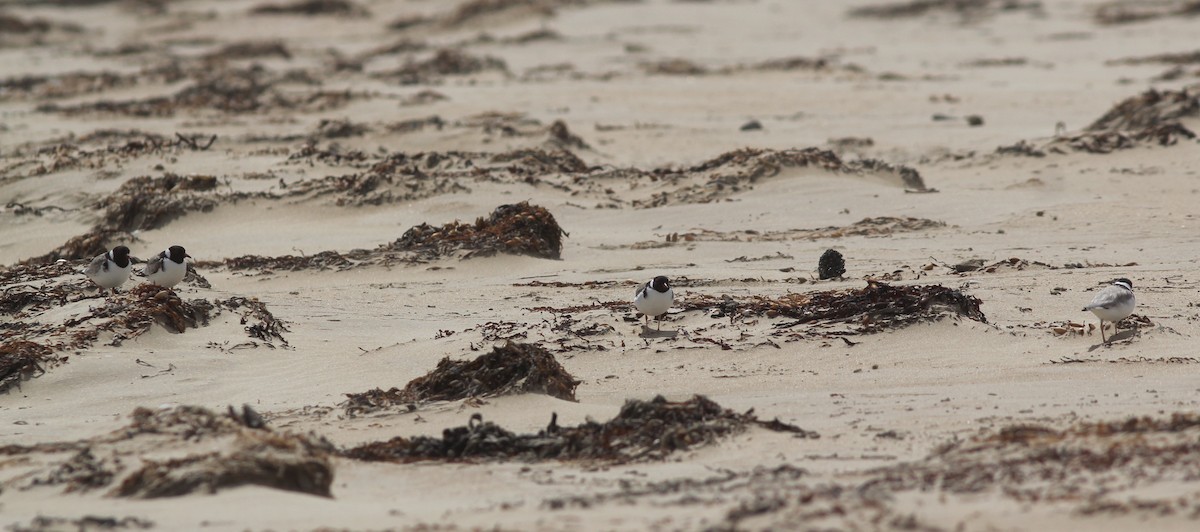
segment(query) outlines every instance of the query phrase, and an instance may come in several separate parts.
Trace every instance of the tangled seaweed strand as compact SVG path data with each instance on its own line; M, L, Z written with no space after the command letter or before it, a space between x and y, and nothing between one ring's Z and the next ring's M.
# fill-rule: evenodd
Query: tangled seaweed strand
M0 393L6 393L12 387L45 371L42 364L50 360L52 355L52 350L48 347L31 341L16 339L0 343Z
M1083 422L1061 429L1031 424L1016 424L966 440L954 441L942 446L921 462L886 467L875 471L877 478L865 484L863 490L884 488L889 491L938 489L943 492L973 494L994 490L1020 501L1088 501L1093 505L1102 496L1133 485L1144 487L1153 482L1192 481L1200 472L1200 455L1196 438L1200 435L1200 416L1189 412L1172 414L1165 418L1133 417L1117 421ZM1045 482L1051 479L1063 479L1059 482Z
M1178 91L1152 89L1124 100L1087 127L1087 131L1093 132L1139 131L1159 127L1185 117L1200 117L1200 94L1186 88Z
M258 434L242 433L234 451L229 453L211 453L161 461L147 460L144 466L130 475L114 490L113 494L121 497L150 498L180 496L199 491L212 494L224 488L246 485L253 485L330 497L333 472L328 451L301 436L264 433Z
M129 427L117 432L119 439L127 439L145 435L157 435L174 444L209 438L233 436L232 449L163 460L144 460L141 468L125 477L110 494L123 497L148 498L179 496L198 491L214 493L220 489L244 485L256 485L329 497L333 478L332 447L323 440L290 433L276 433L263 426L247 426L242 418L231 415L220 415L202 407L182 406L164 410L136 409L132 415L133 420Z
M118 333L114 340L114 345L118 345L122 340L138 336L148 331L153 323L157 323L173 333L181 333L190 328L194 328L207 324L213 310L213 304L199 298L186 303L172 291L147 283L136 286L128 292L128 296L118 301L109 301L102 307L85 316L66 321L65 326L70 327L94 318L114 318L96 328L115 332L121 328L125 333Z
M844 161L831 151L815 148L776 150L746 148L725 153L686 170L690 172L702 172L730 166L747 166L746 176L750 181L779 173L783 168L796 167L817 167L845 173L884 172L897 174L906 187L916 190L926 190L926 185L917 171L908 167L891 165L882 161L872 159ZM655 173L665 173L661 169Z
M257 269L262 271L283 270L292 271L333 268L343 270L366 264L405 262L413 263L432 260L459 251L467 251L461 258L488 256L500 253L523 254L546 258L561 258L562 237L568 235L557 223L552 214L546 208L523 203L498 206L487 218L479 217L473 225L456 221L437 227L425 223L412 227L398 239L373 250L356 249L343 254L335 251L327 251L308 256L293 256L267 257L250 255L226 259L223 264L231 270Z
M556 414L546 429L536 434L516 434L483 420L477 413L468 425L444 430L442 438L419 436L410 439L399 437L387 441L370 443L345 451L343 455L357 460L410 462L425 460L455 461L484 459L536 461L547 460L599 460L619 463L640 460L661 460L671 453L710 444L723 437L739 434L752 424L775 431L789 432L805 438L818 438L817 434L779 421L761 422L750 412L738 414L699 394L686 402L669 402L660 395L650 401L630 400L625 403L617 417L603 424L590 421L575 427L558 427Z
M486 219L479 217L473 225L456 221L438 227L422 224L410 229L389 247L394 250L411 251L434 256L442 256L461 249L469 250L464 258L493 255L500 252L556 259L561 257L562 237L567 234L558 224L552 214L546 208L522 203L498 206Z
M348 400L345 408L348 415L355 415L397 404L431 401L450 401L474 397L490 397L514 393L540 393L568 401L576 401L574 392L580 381L567 372L548 350L534 344L508 342L504 345L496 347L490 352L470 361L455 361L444 357L434 370L409 382L402 391L394 387L386 392L379 389L357 394L347 394Z
M130 179L111 195L91 207L104 210L100 221L95 224L88 233L74 237L58 248L46 254L24 260L22 264L45 264L61 259L87 259L107 251L113 241L130 239L129 232L158 228L189 211L211 211L219 202L214 198L198 194L214 190L217 186L217 179L213 176L180 176L173 173L158 177L143 176Z
M740 300L703 295L681 302L685 310L705 310L717 307L729 314L780 316L794 319L776 325L777 330L811 323L848 323L857 324L861 333L876 332L884 329L903 326L920 321L942 319L948 312L987 324L986 318L980 308L981 301L958 290L939 285L894 286L874 281L868 281L868 286L858 289L786 294L778 298L756 297Z
M237 296L225 300L215 301L218 307L241 311L240 322L249 336L266 342L270 345L274 341L279 341L285 347L290 346L282 333L290 331L284 323L276 319L273 314L269 311L264 303L255 298L248 298Z

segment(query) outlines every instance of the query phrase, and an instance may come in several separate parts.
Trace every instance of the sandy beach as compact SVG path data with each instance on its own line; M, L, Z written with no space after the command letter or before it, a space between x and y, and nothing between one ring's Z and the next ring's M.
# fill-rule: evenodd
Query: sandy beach
M8 530L1129 530L1194 530L1200 523L1200 353L1200 237L1200 50L1194 1L855 0L850 2L739 0L254 0L19 0L0 3L0 433L0 526ZM191 275L169 290L132 275L115 295L105 294L80 273L90 260L120 244L142 262L177 244L194 258ZM1131 279L1138 307L1102 340L1097 317L1081 309L1116 278ZM631 304L636 289L658 274L671 278L673 309L647 328ZM823 280L818 263L829 249L842 256L845 272Z

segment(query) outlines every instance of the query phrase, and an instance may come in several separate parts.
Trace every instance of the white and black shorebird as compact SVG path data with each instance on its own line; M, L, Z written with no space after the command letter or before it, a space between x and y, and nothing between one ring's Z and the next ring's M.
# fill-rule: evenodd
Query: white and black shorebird
M637 290L633 301L635 308L647 318L647 328L650 316L656 318L656 326L659 317L667 312L673 303L674 294L668 278L664 276L657 276L650 281L644 284Z
M1117 322L1131 315L1136 305L1136 300L1132 288L1132 282L1126 278L1118 278L1110 285L1101 290L1083 310L1093 312L1101 321L1100 326L1103 342L1107 343L1104 331L1104 321L1114 322L1114 327Z
M187 271L186 259L191 258L182 246L174 245L162 252L161 252L149 261L142 272L151 283L166 288L171 288L183 280Z
M132 262L129 256L130 251L128 247L121 245L103 254L96 256L83 271L84 275L103 289L111 290L114 294L117 288L127 281L131 270Z

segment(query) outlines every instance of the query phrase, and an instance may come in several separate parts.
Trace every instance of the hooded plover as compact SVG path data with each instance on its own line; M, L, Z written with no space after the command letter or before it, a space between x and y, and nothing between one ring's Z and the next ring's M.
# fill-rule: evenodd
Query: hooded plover
M667 312L673 302L674 295L667 276L658 276L637 289L633 303L635 308L647 318L647 328L650 316L656 318L656 328L660 328L658 318Z
M102 289L107 289L115 293L117 288L127 281L132 265L129 255L130 251L126 246L120 245L103 254L96 256L83 271L85 275Z
M151 283L166 288L171 288L183 280L187 271L186 259L191 258L182 246L174 245L162 252L161 252L149 261L142 272Z
M1104 321L1114 322L1114 330L1117 322L1131 315L1136 305L1136 300L1132 288L1132 282L1126 278L1120 278L1115 280L1108 286L1101 290L1083 310L1093 312L1101 321L1100 326L1103 342L1108 343L1104 331Z

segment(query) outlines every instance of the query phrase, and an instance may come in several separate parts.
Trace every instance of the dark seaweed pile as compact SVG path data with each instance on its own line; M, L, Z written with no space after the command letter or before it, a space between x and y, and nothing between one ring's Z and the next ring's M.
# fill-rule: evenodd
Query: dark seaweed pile
M226 259L222 264L232 270L256 270L267 272L278 270L295 271L311 269L334 269L343 270L362 265L428 262L461 251L463 259L506 253L557 259L561 257L562 237L568 235L558 224L553 216L546 208L523 203L498 206L487 218L481 217L473 224L454 221L441 226L434 226L424 223L409 229L398 239L373 250L356 249L343 253L327 251L305 256L286 255L277 257L249 255ZM219 263L202 263L202 267Z
M832 249L827 249L820 257L818 265L818 274L820 279L824 280L842 277L845 273L845 262L840 252Z
M860 333L874 332L904 326L921 321L937 320L949 315L961 316L987 324L986 318L980 308L981 301L958 290L939 285L919 285L895 286L868 280L868 286L858 289L786 294L777 298L758 296L738 298L697 295L679 303L687 310L723 309L727 315L781 317L793 319L774 325L778 330L806 324L846 323L856 325Z
M127 181L116 191L90 207L104 210L101 218L86 234L74 237L58 248L46 254L24 260L23 264L45 264L61 259L87 259L106 252L115 242L133 240L130 232L158 228L191 211L209 211L218 204L218 200L207 194L216 188L217 180L213 175L184 176L167 174L159 177L141 176Z
M1189 117L1200 117L1200 92L1186 88L1181 90L1161 90L1151 89L1139 95L1128 98L1118 104L1086 128L1088 132L1143 131L1177 123L1180 118Z
M42 475L31 477L21 488L28 489L39 486L63 486L66 492L87 491L116 485L107 493L112 496L139 498L173 497L196 492L208 493L243 485L256 485L329 497L334 472L332 462L335 449L321 437L273 431L250 408L243 408L243 413L218 414L204 407L180 406L172 408L135 408L128 425L109 434L84 440L0 447L0 456L15 456L42 453L53 456L71 453ZM159 458L165 454L178 454L194 447L202 448L201 452L170 458ZM139 452L130 455L131 441ZM144 454L155 455L154 459L138 458Z
M567 234L558 224L553 215L545 208L523 203L499 206L487 218L479 217L473 225L455 221L439 227L423 224L413 227L390 245L390 249L414 252L431 257L447 255L459 250L467 250L465 257L494 255L498 253L523 254L544 258L557 259L561 257L562 237Z
M559 427L554 416L547 428L536 434L515 434L475 415L467 426L445 429L441 438L421 436L369 443L344 451L345 456L358 460L409 462L427 460L453 461L494 460L599 460L618 463L641 460L660 460L672 453L715 443L720 438L739 434L754 425L776 431L793 433L800 437L817 438L817 434L776 420L769 422L760 421L749 412L740 415L723 407L699 394L686 402L671 402L660 396L650 401L628 400L614 419L604 423L589 422L573 427Z
M12 386L18 386L23 381L44 373L43 365L51 361L53 352L50 348L30 341L19 340L7 340L0 344L0 393L6 393Z
M580 381L567 372L548 350L534 344L508 342L504 345L496 347L489 353L470 361L455 361L444 357L433 371L408 383L404 389L391 388L387 391L376 389L356 394L347 394L346 413L351 416L398 404L432 401L448 401L477 397L489 397L515 393L540 393L575 402L575 390Z

